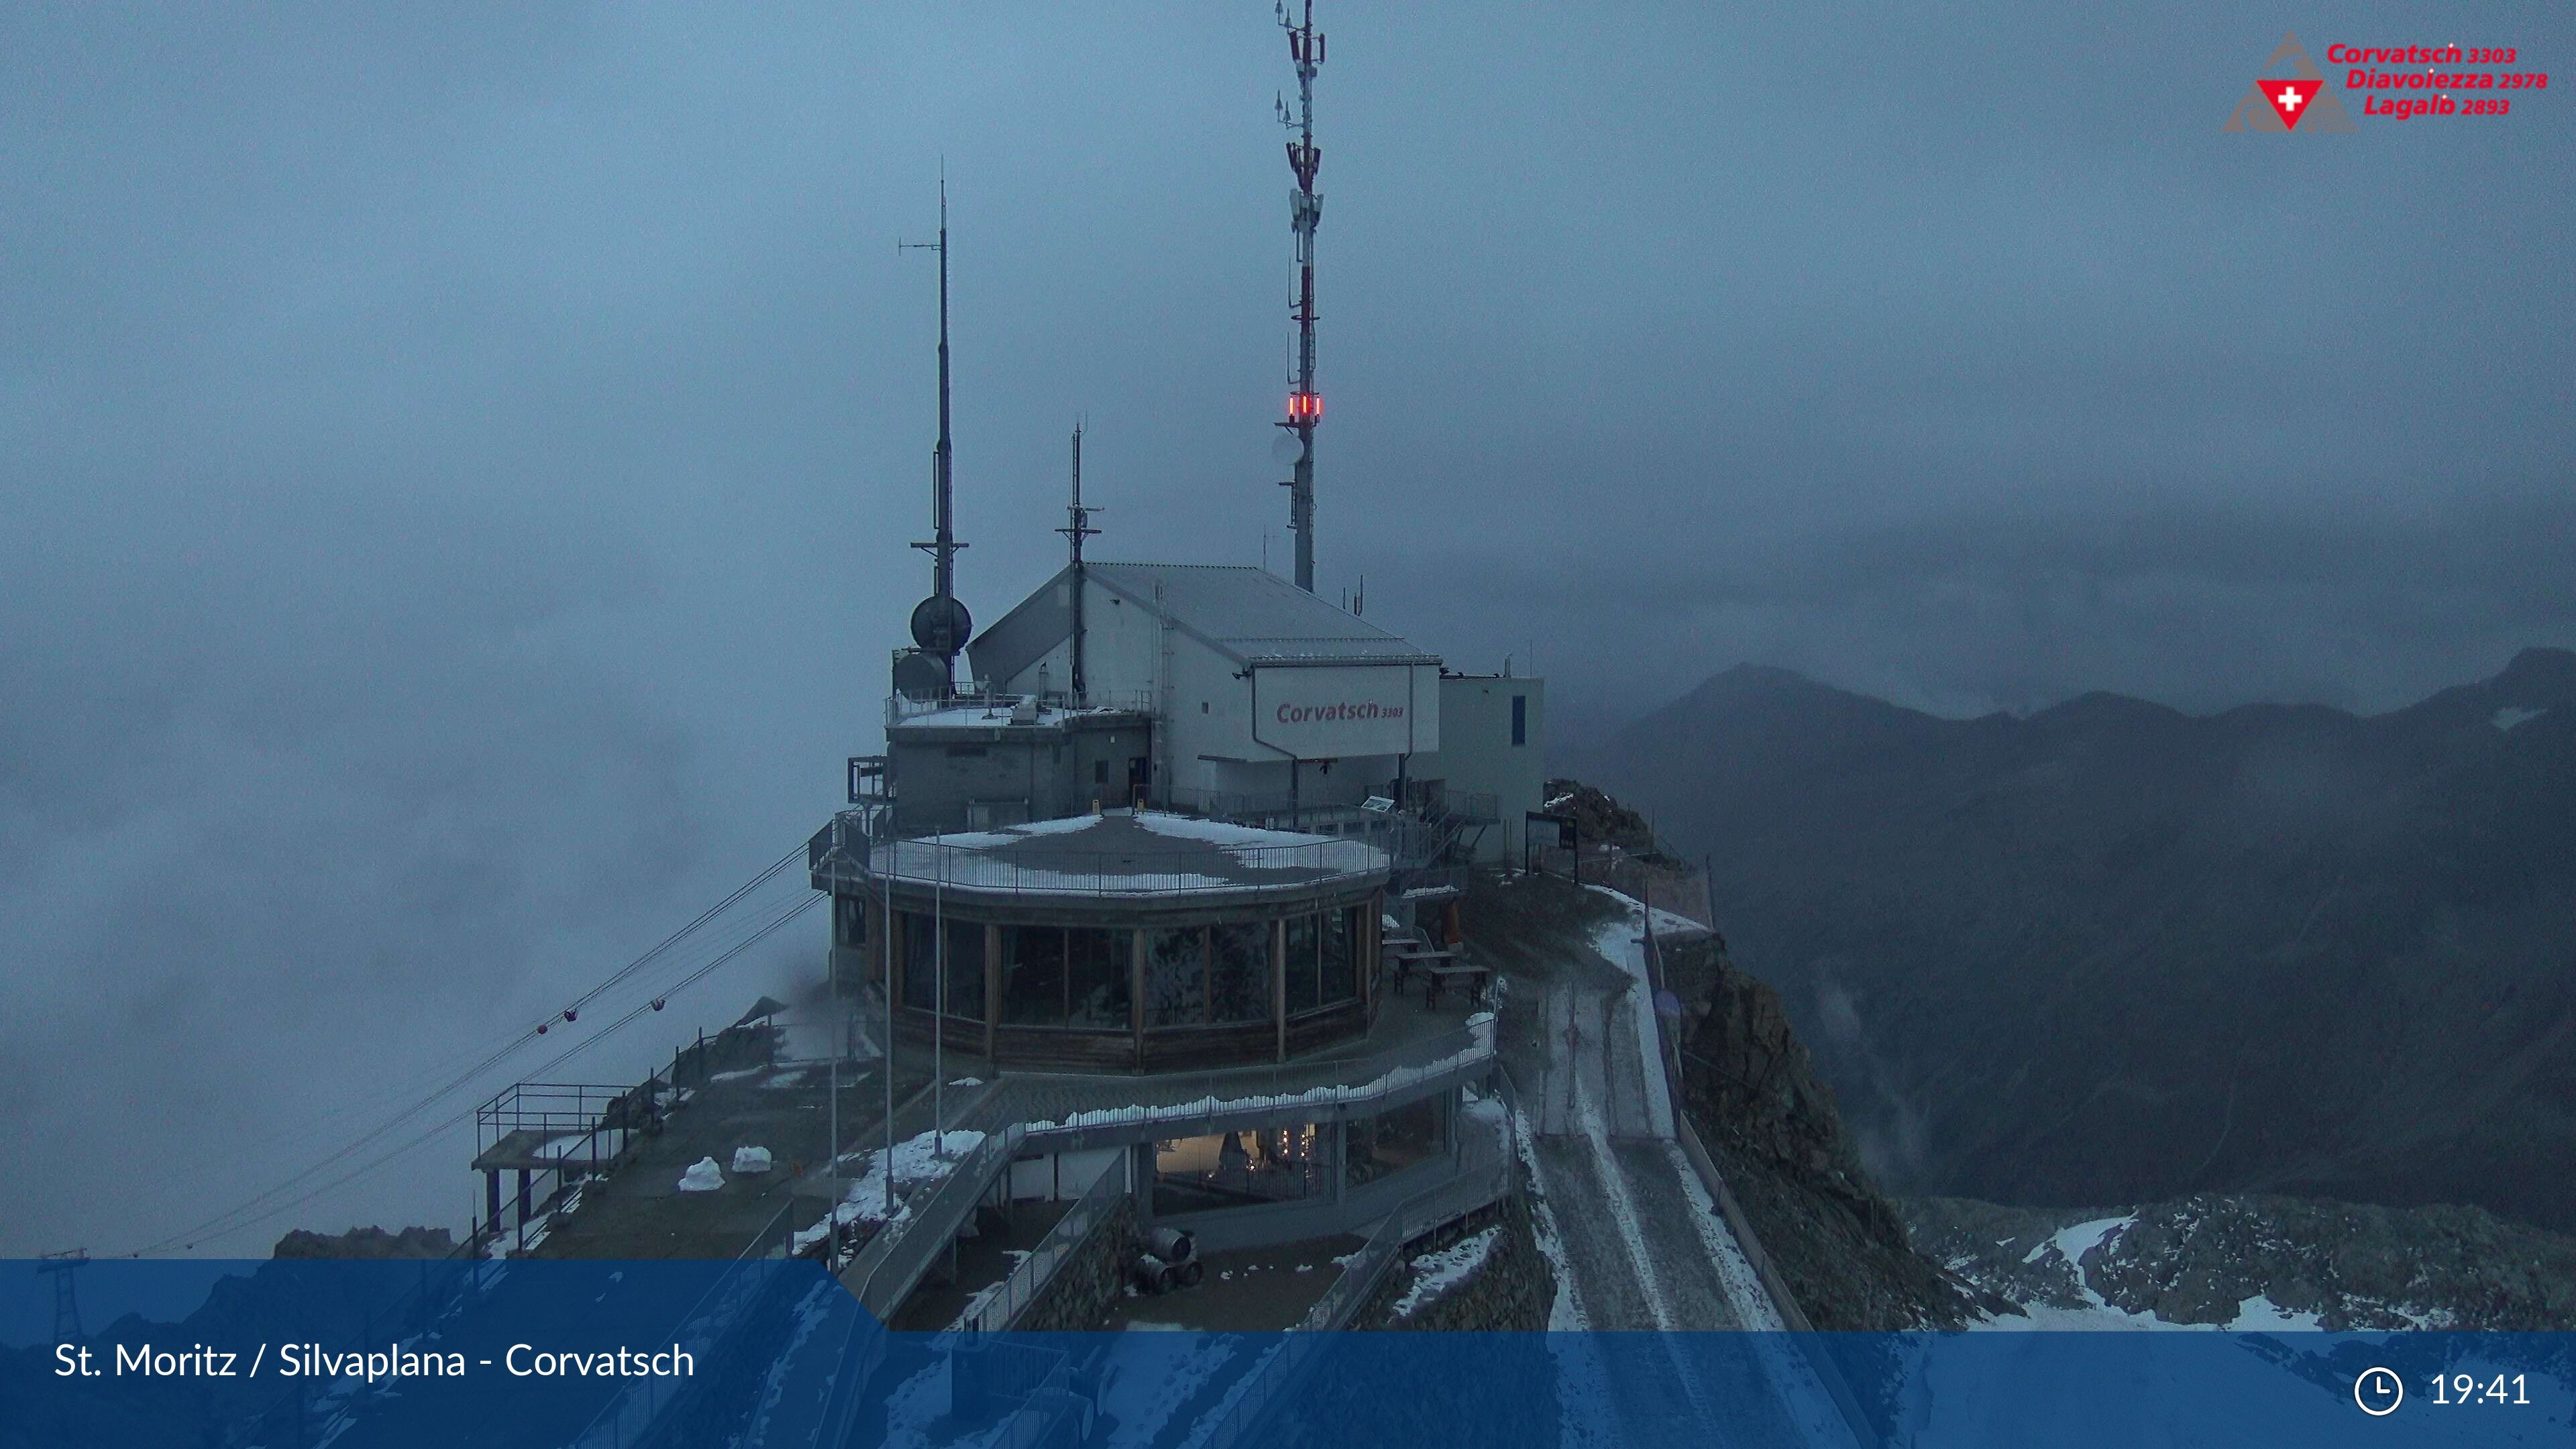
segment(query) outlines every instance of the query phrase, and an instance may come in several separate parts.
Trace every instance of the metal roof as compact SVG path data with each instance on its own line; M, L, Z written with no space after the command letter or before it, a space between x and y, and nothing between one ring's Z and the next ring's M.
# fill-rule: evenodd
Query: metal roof
M1345 664L1439 664L1439 657L1258 567L1136 563L1086 563L1086 574L1101 586L1139 606L1158 611L1176 627L1244 665ZM1069 565L979 636L970 648L976 675L999 682L1017 675L1070 635Z

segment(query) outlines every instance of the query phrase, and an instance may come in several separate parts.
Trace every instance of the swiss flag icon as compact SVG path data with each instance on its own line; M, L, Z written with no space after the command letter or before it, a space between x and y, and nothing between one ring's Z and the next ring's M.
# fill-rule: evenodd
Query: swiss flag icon
M2294 129L2307 111L2322 83L2320 79L2266 79L2258 82L2258 86L2287 128Z

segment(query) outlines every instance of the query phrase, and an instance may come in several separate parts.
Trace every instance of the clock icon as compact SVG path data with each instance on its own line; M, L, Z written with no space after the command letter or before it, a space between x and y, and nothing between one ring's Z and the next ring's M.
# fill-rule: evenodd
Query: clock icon
M2399 1374L2385 1367L2371 1367L2357 1377L2353 1392L2357 1406L2366 1414L2376 1417L2383 1417L2394 1412L2403 1402L2404 1386Z

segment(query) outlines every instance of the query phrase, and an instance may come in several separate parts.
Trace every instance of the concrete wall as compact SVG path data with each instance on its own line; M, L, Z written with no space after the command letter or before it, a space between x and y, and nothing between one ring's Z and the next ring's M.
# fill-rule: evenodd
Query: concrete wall
M1525 812L1541 808L1544 802L1546 726L1544 679L1519 676L1451 676L1441 680L1441 748L1432 758L1416 760L1415 776L1444 779L1451 794L1489 793L1496 796L1501 821L1479 841L1479 860L1518 862L1525 838ZM1524 722L1521 744L1513 744L1513 700L1521 699Z

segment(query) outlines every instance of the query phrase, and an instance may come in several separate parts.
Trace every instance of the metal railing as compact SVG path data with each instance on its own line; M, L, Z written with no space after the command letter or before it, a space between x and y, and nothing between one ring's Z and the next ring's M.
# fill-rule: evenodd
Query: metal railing
M895 725L930 714L952 711L972 712L981 716L972 723L1007 724L1014 711L1033 699L1049 714L1110 710L1143 713L1153 712L1152 690L1088 691L1078 697L1067 691L1049 691L1038 695L982 690L923 700L912 699L899 693L890 694L885 701L887 725Z
M869 1239L842 1275L866 1310L881 1321L888 1321L941 1252L995 1177L1016 1156L1027 1131L1013 1121L990 1131L943 1175L920 1184L904 1198L904 1213ZM981 1119L989 1122L1006 1108L1007 1089L994 1089L977 1103ZM960 1125L947 1131L978 1130Z
M1020 1076L988 1087L948 1130L980 1130L986 1135L943 1175L918 1185L905 1197L902 1215L867 1240L842 1276L871 1315L885 1321L910 1293L996 1176L1033 1140L1062 1150L1063 1140L1093 1128L1110 1128L1126 1136L1145 1123L1185 1135L1189 1125L1252 1113L1287 1109L1368 1107L1396 1095L1432 1086L1494 1060L1493 1023L1487 1020L1435 1038L1405 1053L1410 1059L1363 1083L1313 1082L1317 1064L1295 1064L1202 1075L1171 1101L1073 1110L1061 1120L1032 1120L1029 1113L1042 1107L1046 1080ZM1129 1085L1142 1087L1153 1079L1134 1079Z
M639 1100L638 1088L619 1085L523 1082L507 1087L477 1108L478 1157L514 1132L529 1132L548 1142L581 1138L583 1151L541 1154L565 1167L597 1167L613 1160L624 1143L624 1133L645 1127L653 1117L649 1095Z
M1030 1253L1001 1282L985 1292L966 1311L961 1324L968 1332L981 1333L989 1327L1009 1329L1054 1281L1057 1275L1112 1217L1117 1206L1131 1190L1132 1156L1122 1151L1107 1162L1091 1185Z
M1369 1080L1355 1083L1331 1079L1350 1068L1350 1061L1292 1062L1186 1075L1109 1079L1132 1095L1152 1087L1165 1100L1051 1110L1044 1099L1050 1086L1065 1090L1097 1087L1104 1078L1020 1073L1011 1078L1025 1111L1059 1110L1059 1115L1026 1122L1031 1138L1052 1139L1096 1128L1128 1129L1146 1123L1171 1130L1167 1135L1199 1135L1193 1128L1232 1118L1291 1109L1364 1107L1441 1082L1490 1062L1495 1055L1492 1021L1470 1024L1376 1058L1391 1063Z
M837 889L872 890L889 880L909 887L1039 896L1088 895L1129 896L1316 888L1381 876L1391 867L1387 853L1363 841L1335 839L1288 845L1178 847L1158 852L1060 851L1029 861L998 855L990 844L955 844L933 838L893 841L870 837L870 823L846 810L808 840L808 875ZM1263 879L1292 872L1293 879Z
M1382 1221L1367 1243L1346 1262L1343 1274L1295 1329L1283 1335L1204 1440L1204 1449L1235 1449L1268 1422L1270 1408L1324 1343L1322 1332L1345 1329L1397 1260L1405 1244L1447 1222L1506 1197L1516 1186L1517 1155L1507 1149L1499 1161L1460 1173L1450 1181L1416 1195Z
M1687 1096L1678 1034L1660 1010L1654 1013L1661 1070L1670 1104L1676 1141L1747 1262L1809 1372L1859 1445L1873 1443L1878 1436L1845 1376L1829 1354L1696 1131L1685 1110ZM1651 931L1642 942L1652 990L1659 993L1669 990L1660 947Z
M667 1339L704 1356L737 1327L760 1295L776 1281L772 1272L754 1266L762 1261L783 1258L793 1231L788 1226L795 1203L783 1206L694 1304L676 1318ZM567 1449L620 1449L644 1440L656 1420L690 1392L691 1379L650 1374L633 1380L607 1403L571 1442Z

